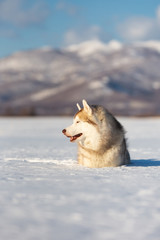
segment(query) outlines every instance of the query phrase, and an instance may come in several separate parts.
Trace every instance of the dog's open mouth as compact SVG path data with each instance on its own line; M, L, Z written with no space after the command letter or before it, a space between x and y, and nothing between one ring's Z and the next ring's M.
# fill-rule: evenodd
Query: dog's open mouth
M80 134L77 134L73 136L69 136L70 140L70 142L73 142L74 141L81 136L82 136L82 133L78 133Z

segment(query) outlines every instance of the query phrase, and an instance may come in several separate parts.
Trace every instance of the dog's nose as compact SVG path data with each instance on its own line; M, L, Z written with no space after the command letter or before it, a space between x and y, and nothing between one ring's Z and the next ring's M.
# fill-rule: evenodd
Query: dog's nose
M66 133L66 129L63 129L62 132L64 135Z

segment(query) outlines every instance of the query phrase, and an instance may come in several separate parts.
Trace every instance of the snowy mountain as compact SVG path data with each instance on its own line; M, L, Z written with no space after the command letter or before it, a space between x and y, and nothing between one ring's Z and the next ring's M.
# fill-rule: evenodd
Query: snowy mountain
M16 53L0 60L0 115L61 115L72 114L76 111L75 104L85 98L92 104L102 104L116 114L123 115L160 115L160 108L159 104L160 100L160 42L153 42L153 41L130 44L122 44L116 41L112 41L106 44L94 39L94 41L86 42L63 49L53 49L49 47Z
M108 53L118 50L120 50L122 48L122 44L120 42L116 41L111 41L107 44L103 43L98 40L95 40L91 41L87 41L77 45L72 45L67 48L68 51L75 52L79 55L81 56L85 56L89 55L94 54L97 52Z

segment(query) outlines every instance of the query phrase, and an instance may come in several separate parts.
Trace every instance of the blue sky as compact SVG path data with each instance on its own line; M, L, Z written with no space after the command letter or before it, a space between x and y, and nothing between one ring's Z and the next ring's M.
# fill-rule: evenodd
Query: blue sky
M160 1L156 0L136 0L132 1L128 0L0 0L0 57L6 56L18 51L42 47L42 46L61 47L86 41L96 39L106 42L115 39L124 42L128 42L150 40L160 40Z

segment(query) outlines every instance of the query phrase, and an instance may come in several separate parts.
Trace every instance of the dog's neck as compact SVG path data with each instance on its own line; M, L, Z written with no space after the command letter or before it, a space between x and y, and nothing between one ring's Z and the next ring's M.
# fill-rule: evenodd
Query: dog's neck
M94 151L99 151L100 149L101 144L101 140L100 138L95 140L95 138L85 138L87 139L83 139L83 140L78 142L79 147L83 147L81 148L86 149Z

